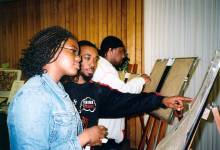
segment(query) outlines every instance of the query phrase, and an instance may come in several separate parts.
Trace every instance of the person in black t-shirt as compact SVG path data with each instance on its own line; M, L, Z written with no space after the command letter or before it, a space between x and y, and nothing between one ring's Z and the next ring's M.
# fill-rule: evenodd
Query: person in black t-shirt
M71 99L74 103L81 117L85 129L86 128L91 127L98 124L98 118L116 118L125 117L137 114L148 113L160 107L164 108L168 107L179 111L183 109L183 102L190 102L191 100L190 98L182 97L178 96L168 97L161 96L155 93L145 93L143 92L139 94L122 93L116 90L112 89L109 86L93 82L91 79L96 68L97 62L99 58L96 46L88 41L80 41L79 44L80 50L80 54L82 58L81 67L79 72L77 76L73 77L67 77L63 78L63 84L66 91L69 95Z

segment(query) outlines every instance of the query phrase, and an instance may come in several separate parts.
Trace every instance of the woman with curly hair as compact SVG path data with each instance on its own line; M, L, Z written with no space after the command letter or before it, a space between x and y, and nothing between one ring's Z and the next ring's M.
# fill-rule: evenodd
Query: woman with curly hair
M104 136L107 130L102 126L96 126L82 131L82 123L75 107L72 103L68 95L64 90L63 87L59 81L63 75L75 75L79 69L80 58L78 55L79 49L76 38L68 31L58 26L55 26L44 29L35 35L30 42L28 47L24 49L22 58L20 60L20 66L26 78L28 79L24 86L19 90L13 98L8 110L8 118L7 122L9 131L10 143L11 150L39 149L67 150L74 149L82 149L82 147L88 144L93 145L101 144L101 140Z

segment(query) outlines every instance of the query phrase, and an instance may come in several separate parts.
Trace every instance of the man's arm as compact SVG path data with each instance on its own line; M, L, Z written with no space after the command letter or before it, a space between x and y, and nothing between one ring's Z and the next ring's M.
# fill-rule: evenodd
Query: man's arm
M162 103L163 96L159 96L154 93L142 93L138 94L122 93L116 90L111 89L107 87L100 85L100 87L96 87L102 89L100 90L96 90L99 91L98 97L99 95L100 108L99 112L100 118L117 118L124 117L128 116L145 112L147 113L152 111L160 107L165 107Z
M119 76L113 73L109 72L107 73L106 73L99 78L100 79L96 79L93 81L97 82L101 82L102 83L110 86L114 89L116 89L120 91L120 92L127 93L127 92L130 93L140 93L142 91L143 87L144 83L145 85L145 80L141 77L136 77L130 80L126 83L123 82L125 81L120 80Z
M12 107L9 107L10 110L8 116L8 124L10 139L11 144L12 148L19 149L49 149L49 141L48 143L49 135L49 116L48 118L49 110L46 105L42 100L41 102L42 96L41 94L35 93L23 92L22 94L15 99L14 100ZM28 96L31 95L31 98Z
M104 87L100 85L101 91L99 94L100 104L99 117L102 118L118 118L143 113L143 112L148 113L160 107L165 108L167 107L172 108L178 110L178 111L183 109L183 102L191 102L192 99L178 96L168 97L160 96L155 93L142 93L138 94L122 93L116 90L111 89L107 87Z

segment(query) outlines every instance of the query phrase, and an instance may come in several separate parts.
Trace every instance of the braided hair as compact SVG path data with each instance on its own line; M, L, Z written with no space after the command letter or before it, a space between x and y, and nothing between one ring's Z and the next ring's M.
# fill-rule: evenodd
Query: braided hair
M53 26L42 30L35 35L30 41L29 46L25 49L23 49L22 57L19 62L20 64L21 69L27 79L35 75L42 75L44 72L43 66L49 63L51 63L55 61L59 55L54 59L53 59L55 55L58 51L61 46L65 44L68 39L71 39L77 42L77 40L72 33L61 27L57 26Z

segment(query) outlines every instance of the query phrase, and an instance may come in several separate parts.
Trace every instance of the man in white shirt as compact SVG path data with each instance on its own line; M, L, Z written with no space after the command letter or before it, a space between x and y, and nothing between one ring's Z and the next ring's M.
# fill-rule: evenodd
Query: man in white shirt
M150 77L145 74L144 74L139 77L134 78L125 83L121 80L120 80L118 72L116 69L117 66L121 65L126 55L126 52L125 47L122 41L118 38L114 36L106 36L108 37L104 38L101 44L99 53L100 57L96 70L92 79L94 81L109 85L111 87L120 91L120 92L129 93L140 93L142 90L144 84L148 82L150 82ZM101 119L99 120L99 124L103 125L108 128L108 138L115 140L116 143L120 143L122 142L124 137L123 132L125 128L125 122L124 118L119 118L121 119Z

